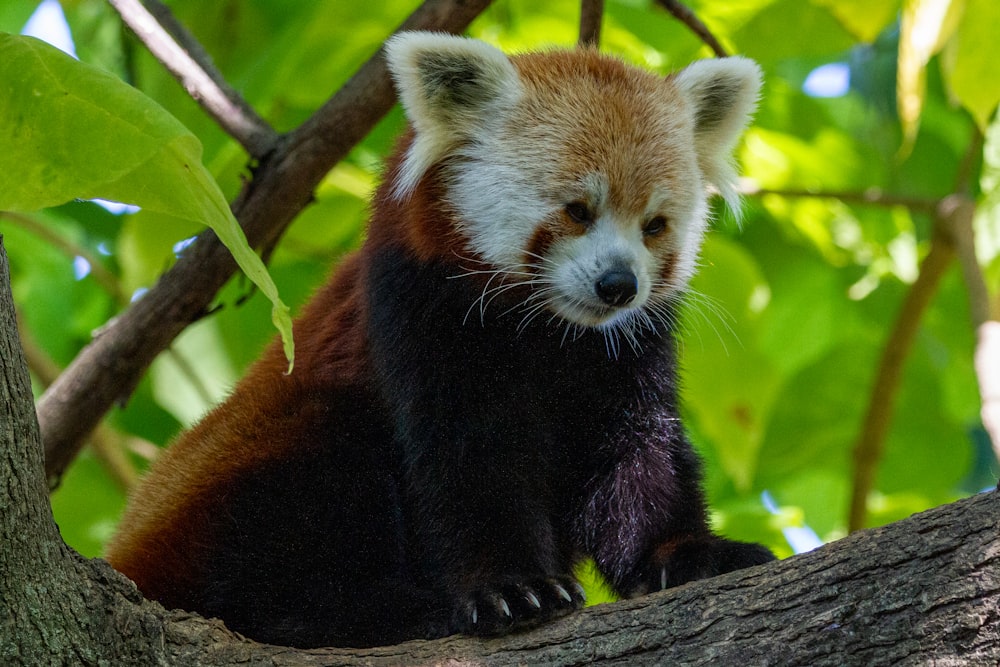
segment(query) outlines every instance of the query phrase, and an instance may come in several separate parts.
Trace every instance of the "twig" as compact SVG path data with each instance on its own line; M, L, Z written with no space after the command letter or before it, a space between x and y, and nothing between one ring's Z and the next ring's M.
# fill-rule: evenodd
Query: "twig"
M595 47L599 45L600 41L601 29L604 10L604 0L582 0L581 5L580 24L578 44L581 46L590 46Z
M984 138L978 127L974 127L972 140L960 167L955 189L956 194L945 200L947 229L954 245L968 293L970 313L977 337L974 359L974 366L981 399L981 421L990 439L996 460L1000 463L1000 321L1000 312L995 312L991 304L989 292L975 249L974 221L976 205L971 193L976 165L982 154Z
M757 187L753 182L743 181L740 187L740 193L745 196L760 197L773 195L790 198L816 198L837 199L846 203L885 207L894 207L901 206L917 212L932 214L936 213L941 202L940 198L927 198L887 193L878 188L871 188L861 191L817 191L786 189L770 189Z
M161 279L139 300L104 329L76 358L36 404L45 448L47 476L58 476L73 459L82 441L114 403L126 401L150 363L187 325L202 315L214 296L236 269L235 261L209 230L196 240ZM273 152L262 160L254 176L232 206L252 246L259 247L275 242L298 213L312 201L314 189L329 170L391 109L396 97L380 50L320 109L302 127L280 139ZM426 0L399 28L460 32L490 4L489 0Z
M89 439L89 445L93 453L120 488L126 491L138 481L138 473L123 450L124 438L105 425L100 423ZM42 386L47 388L58 376L62 370L41 347L23 324L24 318L15 306L18 334L28 367ZM50 479L49 485L51 489L58 485L58 480Z
M122 289L121 284L117 277L105 268L102 262L92 253L87 248L71 242L59 234L50 227L30 216L8 211L0 211L0 217L5 219L40 238L61 251L71 258L79 256L85 260L90 266L90 274L102 289L104 289L119 306L127 304L128 300Z
M853 480L848 520L848 530L853 531L863 528L867 514L867 499L874 485L874 479L884 448L884 442L891 421L895 399L903 369L923 314L936 292L940 281L956 252L967 255L965 262L975 266L975 272L981 278L972 245L972 221L976 206L969 195L977 157L982 149L982 138L977 131L956 174L953 194L938 201L934 209L935 225L929 253L922 264L917 279L907 294L893 330L884 348L869 402L868 410L854 452ZM898 202L913 209L921 200L907 202L905 197ZM974 275L970 283L970 294L976 290Z
M659 4L678 20L684 24L708 46L709 46L717 57L727 57L729 54L707 27L688 7L674 0L656 0Z
M898 389L903 369L924 312L935 294L942 278L954 255L954 251L939 222L927 256L922 263L916 280L907 293L890 335L884 347L868 403L868 408L853 455L853 479L848 522L849 531L863 529L867 513L867 499L873 487L876 472L883 453L885 439L890 425Z
M995 456L1000 463L1000 322L992 320L981 324L977 329L977 341L974 362L981 398L981 421L990 438Z
M29 216L13 212L0 211L0 218L4 218L39 237L71 258L80 256L90 265L91 275L100 287L105 290L119 307L128 305L130 299L124 294L119 278L106 269L98 258L87 249L71 242L64 238L49 227ZM165 351L174 361L180 373L186 378L201 400L207 403L211 403L211 395L187 358L175 349L169 348ZM40 380L42 376L39 357L32 358L30 351L26 349L29 366ZM54 381L61 371L57 366L42 383L47 388ZM27 332L21 331L23 339Z
M253 158L261 161L274 146L278 135L224 79L200 44L173 16L167 7L157 0L109 0L124 22L179 82L193 99L231 136L239 142Z

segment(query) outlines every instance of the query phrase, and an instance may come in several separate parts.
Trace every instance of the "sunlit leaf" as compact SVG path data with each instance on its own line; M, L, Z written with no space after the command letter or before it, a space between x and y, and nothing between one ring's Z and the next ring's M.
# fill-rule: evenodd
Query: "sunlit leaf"
M759 12L733 35L733 39L739 47L741 52L749 56L767 61L795 57L805 57L819 55L839 55L852 45L851 37L838 22L824 9L812 3L799 0L778 0ZM742 4L738 3L715 3L719 5Z
M873 42L882 31L896 19L903 0L814 0L814 4L827 8L847 30L863 42Z
M994 0L965 0L965 10L953 41L953 52L945 63L946 78L951 91L969 111L981 129L985 129L1000 102L1000 78L997 74L995 55L997 35L1000 28L1000 4Z
M932 56L938 53L957 27L963 3L951 0L907 0L904 4L900 32L897 84L897 105L904 132L904 152L908 151L916 137L926 92L926 67Z
M744 491L751 487L757 467L757 457L780 378L756 345L756 313L766 306L767 286L752 258L742 247L714 237L706 243L705 264L693 281L687 310L682 361L684 369L684 398L693 418L699 421L698 429L716 450L717 459L737 490Z
M58 205L75 198L100 198L137 205L148 210L169 214L211 226L248 276L274 304L271 318L285 340L285 352L292 363L291 318L262 262L249 246L222 193L201 162L201 146L196 137L152 100L105 72L79 62L37 39L0 34L0 177L0 210L33 210Z

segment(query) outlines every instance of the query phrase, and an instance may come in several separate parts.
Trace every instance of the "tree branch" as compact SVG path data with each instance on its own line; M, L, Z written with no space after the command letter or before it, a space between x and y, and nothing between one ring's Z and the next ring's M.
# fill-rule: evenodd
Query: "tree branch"
M904 207L913 211L934 215L937 211L942 199L909 196L887 193L878 188L871 188L861 191L818 191L787 189L775 189L761 188L748 179L743 179L740 184L740 193L745 196L760 197L771 195L789 198L815 198L836 199L849 204L856 204L890 208L898 206Z
M201 45L175 18L167 7L157 0L109 0L124 22L149 50L181 84L192 98L231 136L241 144L251 157L259 161L271 150L279 136L225 80Z
M657 0L657 3L665 9L678 20L683 23L711 49L717 57L727 57L729 54L707 27L688 7L675 0Z
M124 439L105 424L99 424L88 440L89 446L110 476L121 489L128 490L138 481L138 473L124 452ZM27 366L44 389L53 383L62 370L37 343L23 324L23 318L17 312L17 329Z
M580 24L578 44L582 46L588 46L597 47L600 42L601 29L604 10L604 0L581 0Z
M974 361L974 366L978 381L981 400L981 418L984 428L990 437L995 457L1000 463L1000 322L993 320L984 323L977 328L977 340Z
M58 477L75 456L84 438L113 404L125 402L152 361L186 326L203 315L214 296L236 269L235 261L210 230L205 232L185 251L172 268L140 299L102 330L43 395L37 405L46 456L46 471L50 478ZM380 50L319 110L298 129L280 139L273 152L263 159L253 177L233 204L233 211L254 248L274 244L297 214L311 202L315 188L329 170L349 152L391 108L396 98ZM460 32L489 5L489 0L427 0L400 26L399 30L421 29Z
M487 640L458 637L365 650L322 649L303 653L244 642L228 647L229 657L252 655L263 665L322 665L387 667L391 665L487 665L494 667L521 665L781 665L895 667L953 663L958 655L963 664L996 664L1000 654L1000 546L995 517L1000 513L1000 492L990 492L935 509L885 527L858 533L806 554L635 599L592 607L533 631ZM177 618L174 629L184 626L200 636L214 632L215 659L208 663L204 640L188 664L224 664L219 626L187 616Z
M36 236L62 252L69 258L80 257L84 259L90 267L90 274L98 284L113 300L119 306L127 304L128 300L121 287L121 283L115 275L106 269L102 261L86 248L67 240L50 226L43 223L31 216L9 211L0 211L0 219L5 219Z
M973 126L973 137L959 170L953 195L945 200L947 230L954 245L968 293L971 318L977 334L974 362L981 402L981 422L990 439L995 457L1000 463L1000 320L1000 309L994 310L985 278L976 253L974 224L976 204L972 197L975 165L981 159L984 139L978 127Z
M870 395L867 412L853 452L852 490L848 518L848 530L855 531L863 528L867 514L867 501L874 484L875 476L893 414L895 402L904 366L924 312L936 293L941 280L954 255L951 244L942 231L942 224L939 219L929 252L922 263L917 278L908 291L889 337L885 344Z

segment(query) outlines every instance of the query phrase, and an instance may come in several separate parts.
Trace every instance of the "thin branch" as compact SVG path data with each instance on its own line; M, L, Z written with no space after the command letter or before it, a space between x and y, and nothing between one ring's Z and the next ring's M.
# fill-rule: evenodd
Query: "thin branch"
M213 396L189 359L182 353L172 347L164 351L174 363L177 370L189 383L201 402L207 405L213 405Z
M885 439L888 432L903 370L923 314L936 293L941 280L955 253L939 223L928 254L920 266L919 275L907 293L890 335L884 347L868 403L868 408L859 437L853 450L853 479L848 522L849 531L863 529L867 514L867 499L873 487L878 465L882 457Z
M659 4L678 20L683 23L711 49L717 57L727 57L729 54L707 27L688 7L674 0L656 0Z
M231 136L238 141L253 158L260 160L274 147L278 135L224 79L200 44L173 16L167 7L157 0L109 0L124 22L179 82L193 99Z
M33 372L38 382L44 387L50 385L58 376L62 370L40 346L25 325L25 319L21 311L15 304L15 312L17 320L17 331L28 368Z
M740 192L745 196L760 197L771 195L789 198L813 198L836 199L849 204L856 204L890 208L899 206L907 208L912 211L930 214L935 214L941 202L940 198L927 198L887 193L878 188L871 188L861 191L818 191L787 189L776 189L760 188L753 183L745 179L740 185Z
M120 488L127 491L138 481L138 473L124 451L125 439L104 424L99 424L89 439L88 443L92 451L108 473ZM17 331L28 367L42 387L47 387L58 377L62 370L58 364L44 351L25 326L23 317L15 305L17 320ZM54 488L51 479L49 488Z
M37 410L45 447L47 476L58 476L73 459L84 439L113 404L126 401L153 359L189 324L203 315L214 296L237 268L230 254L210 230L205 232L194 242L155 286L100 332L38 401ZM281 138L273 151L262 159L254 177L233 204L233 210L253 248L275 243L299 212L313 201L313 192L326 173L350 151L395 104L395 94L380 50L319 110L297 130ZM426 0L398 29L460 32L491 3L487 0Z
M996 459L1000 463L1000 321L988 321L978 327L974 366L978 381L981 400L981 421L990 438Z
M119 307L127 306L129 301L117 276L106 269L98 258L86 248L67 240L48 226L29 216L14 212L0 211L0 218L6 219L47 242L71 259L78 256L83 258L90 266L90 274L101 288L105 290ZM178 370L186 379L201 400L207 404L212 402L211 394L189 360L176 349L169 348L165 351L175 363ZM32 349L25 348L30 366L45 388L52 384L61 371L57 366L54 370L43 368L40 364L40 358L31 356ZM26 335L27 331L22 331L22 339ZM51 370L51 373L42 373L46 370Z
M0 211L0 218L5 219L40 238L64 253L68 258L81 257L90 265L90 274L102 289L120 306L128 303L128 299L122 290L121 283L115 275L106 269L100 259L83 246L70 241L59 234L49 226L30 216L8 211Z
M601 31L604 9L604 0L582 0L581 5L580 24L578 44L581 46L586 46L597 47L600 42Z
M959 170L955 188L956 194L943 201L947 231L954 245L968 293L970 312L977 338L974 356L974 366L981 399L981 421L990 439L996 460L1000 463L1000 321L1000 313L994 312L985 278L976 253L974 225L976 206L972 194L977 162L981 159L984 140L982 133L974 126L973 137Z

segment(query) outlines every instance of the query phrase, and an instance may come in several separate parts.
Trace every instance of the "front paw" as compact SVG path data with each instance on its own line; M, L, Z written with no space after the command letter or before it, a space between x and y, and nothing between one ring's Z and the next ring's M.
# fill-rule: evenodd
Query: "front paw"
M581 607L585 601L583 589L572 577L526 578L510 577L484 585L464 596L456 606L453 618L453 630L458 633L487 636L503 634L515 629L532 626L547 620L561 616Z
M774 561L775 557L770 550L760 544L739 542L709 535L702 537L688 537L675 539L664 543L658 547L646 569L629 593L632 597L677 586L692 581L711 577L728 572Z

